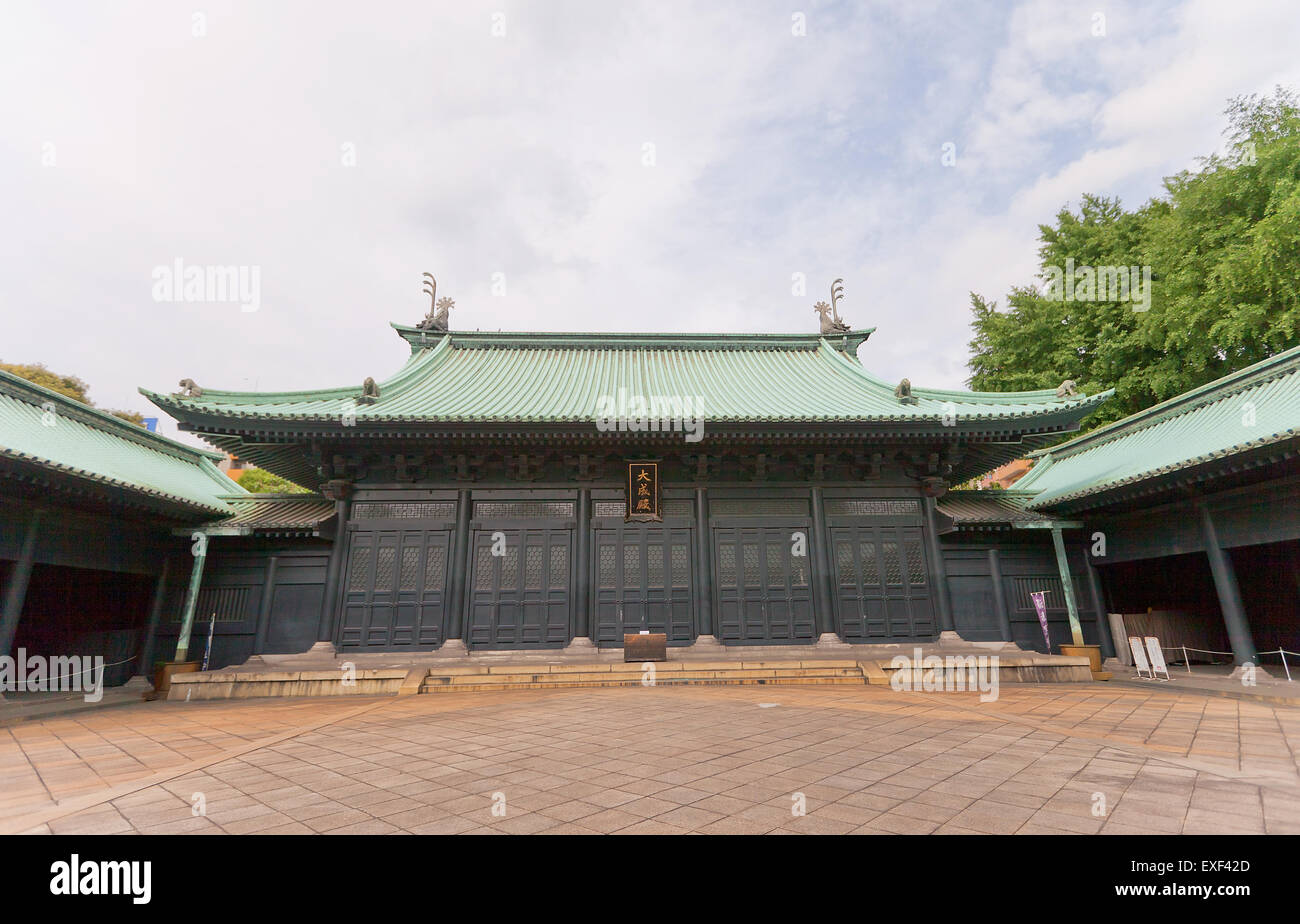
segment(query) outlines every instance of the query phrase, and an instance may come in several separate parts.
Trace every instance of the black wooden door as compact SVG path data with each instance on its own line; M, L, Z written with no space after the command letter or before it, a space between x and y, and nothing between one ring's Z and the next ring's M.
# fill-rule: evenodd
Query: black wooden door
M570 641L571 609L571 529L475 529L472 534L471 548L470 604L467 645L480 648L545 648L562 647Z
M592 572L595 576L595 641L597 645L622 646L624 634L644 631L667 634L669 644L688 644L695 639L691 565L693 553L690 528L630 523L594 531Z
M445 638L447 565L452 539L449 530L381 529L351 531L344 587L344 609L340 640L340 649L429 649L438 647Z
M921 528L884 525L834 526L830 529L834 564L836 612L841 636L845 641L868 642L925 641L935 638L935 623Z
M792 644L810 642L816 637L810 588L811 571L807 551L808 524L795 526L717 527L713 529L714 563L716 577L719 637L721 641L766 644ZM804 555L793 554L797 547Z

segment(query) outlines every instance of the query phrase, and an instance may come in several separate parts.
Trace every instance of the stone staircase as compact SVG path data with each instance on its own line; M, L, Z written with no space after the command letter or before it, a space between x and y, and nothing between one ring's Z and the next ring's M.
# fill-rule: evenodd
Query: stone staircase
M419 693L447 693L533 689L691 685L862 685L867 681L861 664L855 660L820 659L807 661L680 661L658 662L645 666L639 663L540 664L532 665L431 667L419 687Z

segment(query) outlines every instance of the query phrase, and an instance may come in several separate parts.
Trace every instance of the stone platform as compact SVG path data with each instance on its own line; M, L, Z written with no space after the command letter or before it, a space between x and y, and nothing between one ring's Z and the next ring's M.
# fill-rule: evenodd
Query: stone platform
M299 655L256 657L242 665L173 677L167 699L185 701L263 697L310 697L346 695L391 695L531 689L689 685L891 685L897 656L943 659L943 667L934 673L941 681L972 677L970 670L990 663L979 658L998 657L998 683L1092 683L1087 658L1038 654L1001 643L944 642L921 645L878 645L776 646L728 648L716 644L669 649L667 662L623 663L621 649L584 648L529 652L457 652L345 654L316 650Z

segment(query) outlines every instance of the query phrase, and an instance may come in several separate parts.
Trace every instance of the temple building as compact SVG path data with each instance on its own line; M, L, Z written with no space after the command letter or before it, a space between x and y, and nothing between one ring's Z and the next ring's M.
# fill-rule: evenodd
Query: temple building
M7 582L0 643L36 642L58 569L98 568L124 609L112 626L131 634L140 667L185 647L191 657L211 631L211 667L268 654L618 648L625 633L665 633L671 646L859 646L964 640L1048 649L1030 594L1044 591L1052 646L1071 641L1070 617L1107 658L1116 654L1105 614L1177 604L1178 587L1158 592L1139 566L1161 556L1177 556L1220 605L1197 604L1224 628L1239 661L1255 653L1249 621L1256 614L1295 648L1294 579L1282 604L1263 591L1241 592L1233 568L1257 566L1235 546L1264 546L1296 567L1297 351L1140 415L1061 444L1109 394L1083 395L1069 382L1043 392L991 393L930 389L877 378L861 362L873 330L851 331L820 302L821 332L802 334L553 333L450 331L445 299L417 326L392 325L409 356L390 376L329 390L264 393L214 390L185 379L179 393L140 391L221 453L201 452L85 409L67 408L64 429L40 426L44 388L0 377L0 576ZM251 495L216 470L226 452L307 487L309 494ZM1220 425L1211 439L1193 415L1221 424L1240 394L1251 393L1267 445ZM1028 455L1036 464L1011 490L955 491L956 486ZM1096 555L1098 531L1110 544Z

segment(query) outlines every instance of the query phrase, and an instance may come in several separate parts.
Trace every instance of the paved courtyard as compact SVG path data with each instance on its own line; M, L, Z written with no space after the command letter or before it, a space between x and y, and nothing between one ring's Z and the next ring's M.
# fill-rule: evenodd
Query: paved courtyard
M899 693L883 687L700 687L570 690L359 698L143 703L0 727L0 831L49 833L1165 833L1300 833L1300 707L1181 692L1069 684L1002 686L1000 700L982 705L974 693Z

